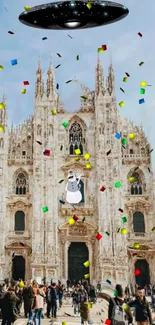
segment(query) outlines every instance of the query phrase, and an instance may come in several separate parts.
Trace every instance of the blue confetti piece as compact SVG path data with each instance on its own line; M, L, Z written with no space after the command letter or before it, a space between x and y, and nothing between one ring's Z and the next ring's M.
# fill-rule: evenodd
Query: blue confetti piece
M11 60L12 67L14 65L17 65L17 59L15 59Z
M122 138L121 137L121 134L120 133L116 133L115 137L118 139Z
M145 100L144 99L140 99L139 102L139 104L141 104L145 103Z
M65 204L65 201L61 200L58 201L62 204Z
M43 37L42 40L47 40L47 37Z

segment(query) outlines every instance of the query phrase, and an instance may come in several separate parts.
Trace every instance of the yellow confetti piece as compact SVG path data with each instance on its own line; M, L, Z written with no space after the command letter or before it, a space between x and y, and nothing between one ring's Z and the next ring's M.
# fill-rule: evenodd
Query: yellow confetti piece
M92 5L91 1L90 3L89 1L86 5L88 9L91 9Z
M92 308L93 307L93 303L92 302L88 302L88 308Z
M122 228L121 230L121 234L124 234L122 235L127 234L127 229L126 228Z
M91 169L92 167L90 163L88 163L90 162L86 163L86 167L87 169Z
M90 263L89 259L88 261L87 261L84 263L83 264L86 268L89 267Z
M52 115L56 115L57 113L56 109L52 110L51 111Z
M134 140L136 138L136 134L130 134L129 137L130 140Z
M80 155L81 154L81 150L79 149L75 149L74 151L76 155Z
M0 66L0 70L3 70L4 68L1 64Z
M147 82L145 81L141 81L140 86L145 87L147 86Z
M85 274L84 277L86 279L87 279L91 276L89 274Z
M22 94L26 94L26 89L23 88L21 92Z
M87 152L84 156L85 161L86 160L89 160L90 156L89 152L88 154Z
M69 218L68 221L68 222L70 225L74 225L75 224L75 220L73 218Z
M62 325L67 325L67 322L62 322Z
M0 109L4 109L5 107L3 103L0 103Z
M19 287L22 288L26 287L25 286L23 281L20 281L19 283Z
M131 183L135 182L136 180L136 178L134 177L130 177L129 180Z
M128 80L127 76L126 78L125 76L123 79L123 82L127 82Z
M129 304L128 306L127 304L123 306L123 309L126 311L128 311L130 307L129 308Z
M125 105L125 104L122 100L119 104L120 107L124 107Z
M98 53L103 53L104 52L103 48L98 48Z
M4 131L4 128L1 124L0 127L0 131Z
M26 11L30 9L31 7L27 5L25 6L24 7L24 8Z
M138 249L140 248L140 244L138 243L134 243L133 248Z
M76 157L75 160L75 161L79 161L80 159L80 157Z

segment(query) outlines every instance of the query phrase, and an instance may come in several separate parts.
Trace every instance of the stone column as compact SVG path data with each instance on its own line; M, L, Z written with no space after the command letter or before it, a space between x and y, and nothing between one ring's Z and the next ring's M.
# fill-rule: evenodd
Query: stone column
M90 263L89 270L90 279L90 283L92 283L93 277L92 278L93 272L92 266L93 267L92 265L93 263L92 248L91 243L90 242L86 242L86 246L88 247L89 255L89 259Z

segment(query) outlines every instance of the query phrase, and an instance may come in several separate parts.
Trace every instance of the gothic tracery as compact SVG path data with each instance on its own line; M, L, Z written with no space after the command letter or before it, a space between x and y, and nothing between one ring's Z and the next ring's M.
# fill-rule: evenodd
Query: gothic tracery
M71 126L69 130L69 151L70 155L74 155L76 149L80 149L82 155L83 153L83 144L82 146L83 138L82 129L79 123L75 122L71 125Z

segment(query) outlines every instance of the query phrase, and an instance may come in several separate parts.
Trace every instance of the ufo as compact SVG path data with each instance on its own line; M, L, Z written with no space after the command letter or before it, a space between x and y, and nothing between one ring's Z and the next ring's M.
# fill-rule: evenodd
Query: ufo
M83 29L97 27L113 23L118 21L126 17L129 12L128 8L120 4L114 2L93 0L90 2L83 0L71 1L70 0L66 1L54 2L33 7L21 13L19 17L19 21L24 24L30 27L38 28L43 29L60 30Z

